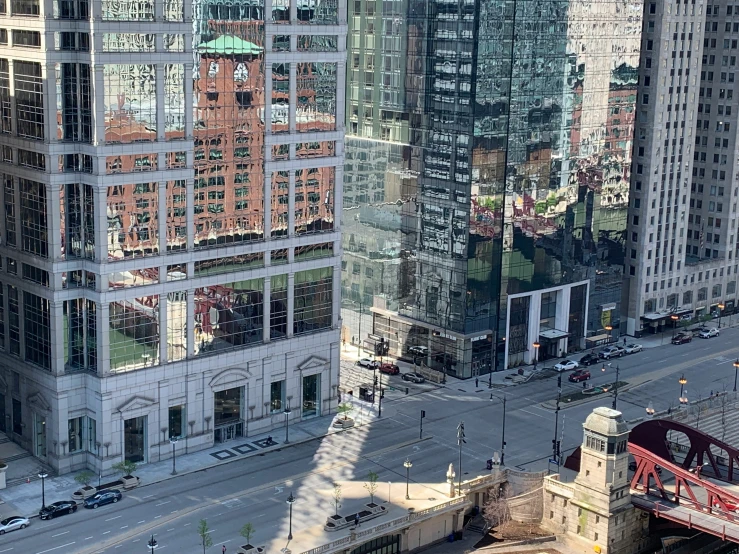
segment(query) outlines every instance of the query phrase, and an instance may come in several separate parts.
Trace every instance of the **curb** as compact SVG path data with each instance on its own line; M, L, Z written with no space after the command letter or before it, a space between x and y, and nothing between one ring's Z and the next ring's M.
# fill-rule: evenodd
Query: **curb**
M585 398L569 402L560 401L560 410L590 402L603 396L611 396L610 391L598 394L590 398ZM556 410L556 400L549 400L540 404L543 408L551 410ZM619 394L639 385L637 384L629 384L618 388Z
M257 452L251 452L236 458L232 458L207 464L197 468L182 471L178 471L176 475L168 474L151 480L147 480L131 490L138 490L144 487L173 479L180 476L190 475L198 472L203 471L256 456L308 443L312 441L322 439L328 436L345 433L364 428L364 427L381 419L377 418L372 422L366 423L342 430L309 437L302 439L290 442L286 444L282 443ZM37 512L32 515L23 516L29 519L40 518ZM408 446L403 443L397 447ZM77 502L77 506L81 506L81 503ZM422 440L426 440L425 436ZM412 442L418 442L417 440Z
M79 551L83 554L90 554L98 552L103 552L112 546L123 542L138 534L146 533L150 530L183 516L191 514L214 503L210 501L206 501L183 511L179 511L166 517L146 523L139 528L130 530L117 538L112 538L100 545L92 546L85 550ZM285 479L280 479L231 494L226 497L219 499L221 503L238 497L274 487L277 484L283 483ZM378 456L388 452L433 439L433 434L421 439L414 439L378 450L368 455ZM314 473L319 473L354 462L343 462L335 464L329 464L325 467L301 473L291 476L291 480L298 480Z

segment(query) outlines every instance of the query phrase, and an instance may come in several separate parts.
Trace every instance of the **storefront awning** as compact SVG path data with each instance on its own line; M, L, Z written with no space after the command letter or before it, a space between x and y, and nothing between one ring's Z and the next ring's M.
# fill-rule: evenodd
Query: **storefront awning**
M554 329L549 329L540 331L539 335L541 339L552 340L556 340L568 337L569 333L565 331Z
M644 314L641 318L648 321L657 321L665 319L669 319L673 315L681 316L685 314L692 313L692 309L680 309L673 311L655 312Z

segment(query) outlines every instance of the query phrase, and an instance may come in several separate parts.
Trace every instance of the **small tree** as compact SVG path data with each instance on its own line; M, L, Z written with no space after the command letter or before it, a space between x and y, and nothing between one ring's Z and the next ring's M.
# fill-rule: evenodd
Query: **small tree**
M371 503L374 503L374 496L377 490L378 486L378 474L370 469L367 476L367 482L363 485L370 495L371 499Z
M122 474L122 476L130 476L136 471L137 467L136 463L129 460L124 460L113 465L112 468Z
M201 519L199 522L198 530L198 534L200 538L203 549L203 553L205 554L206 548L211 547L213 543L210 534L210 530L207 523L207 520Z
M94 477L94 474L90 471L86 470L81 472L74 477L75 481L80 484L84 487L87 488Z
M491 488L488 492L488 501L483 505L482 514L485 520L490 527L497 527L508 521L510 517L507 494L507 489L502 485Z
M338 413L343 415L343 419L346 420L348 419L348 414L353 411L353 407L352 405L345 402L345 403L340 404L337 409Z
M342 486L338 483L333 483L333 492L332 494L334 502L335 510L335 515L338 516L338 511L341 506L342 492Z
M246 539L246 546L251 546L251 538L255 531L254 527L251 523L247 523L241 528L240 532L241 536Z

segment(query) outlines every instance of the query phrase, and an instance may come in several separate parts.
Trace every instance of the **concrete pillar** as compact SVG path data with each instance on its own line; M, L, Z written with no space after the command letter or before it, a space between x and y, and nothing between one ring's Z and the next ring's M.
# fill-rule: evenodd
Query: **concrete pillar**
M188 179L186 183L186 216L187 238L187 247L188 251L192 251L194 249L195 231L194 205L194 180ZM188 264L188 278L192 278L193 274L190 272Z
M341 313L341 267L339 263L333 267L332 288L332 327L338 330Z
M295 276L293 272L288 273L287 290L287 336L291 338L294 334L294 289L295 283L294 278Z
M60 233L61 223L61 210L59 205L60 193L60 184L46 184L46 205L48 233L48 251L49 259L53 261L60 260L62 256L61 251L61 237Z
M93 77L94 81L92 89L94 93L93 104L94 115L93 119L95 123L94 136L94 145L102 145L105 143L105 93L104 67L101 63L93 66ZM91 2L93 13L98 12L99 16L101 2ZM97 36L102 40L102 33L96 33L92 36ZM102 45L98 51L102 51Z
M288 200L288 226L287 233L289 237L293 237L295 234L295 189L296 179L294 170L289 170L289 177ZM291 144L290 147L291 153L290 158L294 160L295 150L295 144Z
M555 327L559 330L569 331L569 317L571 294L571 288L567 286L557 292L557 305L556 312ZM562 356L566 355L568 346L568 340L566 336L558 341L558 356Z
M271 192L271 186L272 176L271 172L265 172L263 188L264 202L263 200L264 210L264 218L263 222L264 228L264 236L265 240L270 240L271 234L271 211L272 213L271 201L272 197Z
M345 129L345 106L346 102L345 98L346 66L346 62L340 62L337 64L336 97L336 104L335 125L336 129Z
M98 373L101 377L109 374L111 366L110 363L110 345L109 322L109 303L97 303L96 306L97 323L96 327L97 335L97 347L98 355L97 359Z
M185 112L185 136L187 141L192 141L194 136L194 129L193 110L188 108L193 106L193 73L195 69L194 64L188 62L185 66L184 92ZM188 160L188 167L192 167L192 161ZM189 45L186 45L186 50L190 50ZM187 11L184 13L192 13ZM190 2L187 0L186 4Z
M164 101L156 102L156 120L155 124L157 133L157 141L165 141L165 110ZM165 78L165 64L161 63L157 63L155 67L156 91L156 98L161 99L165 99L165 88L164 84ZM155 5L160 3L155 3Z
M108 258L108 244L111 239L108 232L107 209L107 187L97 187L93 189L94 208L95 212L93 216L94 217L95 247L95 260L99 262L107 262Z
M167 213L167 197L168 193L166 180L158 183L158 205L157 209L158 213L158 248L160 253L167 253L167 248L168 231L167 226L168 222Z
M159 295L158 313L159 317L158 332L159 330L159 365L165 365L168 360L168 330L169 326L168 317L168 301L167 294L163 293ZM153 359L151 363L155 363Z
M297 63L292 61L289 65L289 129L290 133L296 132L296 118L297 96ZM294 8L294 3L291 1L291 13Z
M270 328L271 308L271 304L270 300L271 296L271 282L270 277L265 277L263 287L263 340L265 343L270 341Z
M187 315L186 324L186 338L187 358L192 358L194 355L194 347L195 303L195 289L187 289L186 310ZM188 278L192 278L192 274L188 272Z
M64 350L65 341L64 330L63 301L52 301L50 304L50 314L49 314L50 328L51 371L53 375L59 375L63 374L65 369Z
M528 334L527 355L525 358L526 363L533 363L536 355L535 349L533 346L534 342L539 342L541 310L541 291L533 291L530 297L528 324ZM539 349L538 358L541 362L543 345Z
M44 104L45 116L44 134L47 143L52 142L57 142L57 107L56 103L57 99L55 94L56 88L56 62L48 62L42 65L42 75L43 89L46 93L44 96ZM47 163L47 172L56 165L48 159L52 163ZM53 41L52 44L47 44L48 51L53 51ZM15 120L15 113L13 117Z
M17 122L15 114L16 114L16 96L14 84L14 63L13 59L8 59L9 69L9 83L10 95L11 123L11 132L13 136L17 136Z

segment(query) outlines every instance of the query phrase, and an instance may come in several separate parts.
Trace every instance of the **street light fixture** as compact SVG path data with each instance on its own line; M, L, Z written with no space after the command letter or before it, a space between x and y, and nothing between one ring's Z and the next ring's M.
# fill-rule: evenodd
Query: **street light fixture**
M690 402L689 401L687 397L687 390L683 390L681 393L681 397L679 399L680 404L685 405L686 405Z
M646 412L649 418L651 418L654 416L655 412L655 410L651 401L648 404L647 408L646 406Z
M48 476L48 473L44 472L40 472L38 475L42 482L42 509L45 508L45 480Z
M679 319L677 315L676 314L672 314L670 317L673 323L673 328L672 339L674 339L676 331L676 327L678 319Z
M174 436L176 437L170 437L170 442L172 445L173 458L172 471L171 475L177 475L176 466L176 448L175 448L177 441L178 443L179 437Z
M289 403L283 412L285 416L285 444L289 444L289 417L291 413L291 409L289 405Z
M679 382L681 386L680 393L680 397L684 396L683 395L684 385L688 382L683 373L679 379Z
M289 528L288 541L291 541L293 539L292 530L292 507L295 502L295 498L291 491L290 495L286 501L289 506Z
M733 365L735 369L735 376L733 392L737 392L737 371L739 371L739 358L737 358Z
M536 368L538 360L538 352L540 347L540 343L535 341L532 345L534 349L534 370L536 370Z
M500 461L501 465L504 465L504 458L506 442L505 440L506 418L506 396L504 392L502 400L503 408L502 426L501 449ZM490 400L496 399L501 400L501 398L491 393Z
M613 386L614 390L614 401L613 399L612 407L614 410L617 409L618 389L618 385L620 377L620 367L621 366L617 365L616 370L616 381ZM601 369L602 373L606 371L606 367L604 364ZM608 367L612 366L609 362Z
M725 304L721 303L720 302L717 306L719 310L718 327L719 328L721 328L721 325L722 313L725 307Z
M410 469L413 465L410 459L408 458L407 457L403 464L406 469L406 499L410 501L409 490L409 479Z
M154 535L152 534L150 539L146 545L150 548L150 552L153 554L154 550L154 549L158 547L158 542L154 539Z
M612 332L613 328L611 325L607 325L603 328L608 332L608 341L609 343L612 342Z

